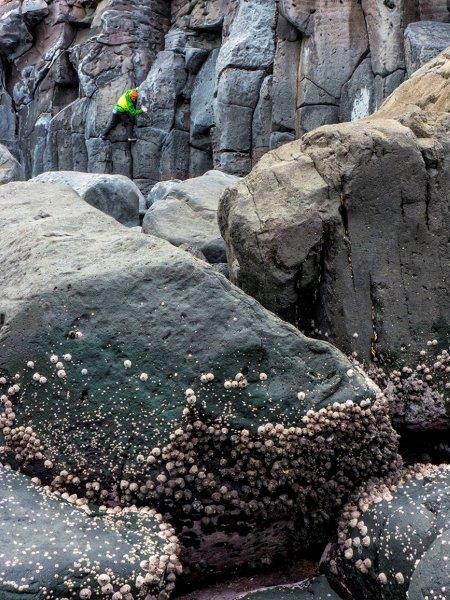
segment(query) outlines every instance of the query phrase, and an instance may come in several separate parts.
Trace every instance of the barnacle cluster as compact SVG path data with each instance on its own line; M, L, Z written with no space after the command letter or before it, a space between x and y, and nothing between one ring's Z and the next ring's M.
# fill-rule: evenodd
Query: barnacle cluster
M450 465L416 464L382 478L373 478L356 491L341 512L338 524L337 542L325 555L322 567L338 588L342 584L358 597L397 597L399 587L406 585L405 591L417 566L435 539L439 541L443 533L449 528L448 502L450 495ZM434 580L421 583L425 597L439 599L447 597ZM426 585L430 585L430 596L425 593ZM443 547L444 560L447 550ZM405 597L406 591L398 596Z

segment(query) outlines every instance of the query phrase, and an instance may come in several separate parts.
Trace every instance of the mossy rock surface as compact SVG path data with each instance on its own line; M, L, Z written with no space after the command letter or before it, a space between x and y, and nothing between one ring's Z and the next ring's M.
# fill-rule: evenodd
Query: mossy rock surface
M150 514L130 513L117 516L99 516L92 513L87 514L84 510L47 493L24 476L0 465L0 600L80 599L80 590L91 589L91 600L97 600L105 597L97 580L98 575L109 574L114 591L118 591L123 585L130 585L131 593L137 593L136 578L144 574L139 563L164 552L164 541L160 536L160 523ZM156 593L165 586L162 577L159 584L148 590Z

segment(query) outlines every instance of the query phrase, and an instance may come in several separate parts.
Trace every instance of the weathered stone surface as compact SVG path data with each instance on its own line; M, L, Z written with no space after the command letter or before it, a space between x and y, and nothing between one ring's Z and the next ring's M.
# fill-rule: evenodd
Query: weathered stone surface
M167 240L178 247L184 244L199 250L210 263L226 263L225 245L221 237L217 221L217 211L220 197L226 187L231 185L237 181L236 177L224 174L219 171L211 171L200 177L183 182L179 181L160 182L150 193L148 202L149 208L144 217L143 226L144 233L148 233Z
M448 295L444 279L445 265L448 261L448 249L445 234L449 227L448 198L448 160L449 54L445 53L417 73L394 94L372 118L350 124L324 127L265 156L250 175L225 193L219 209L219 221L226 244L232 280L271 309L306 330L325 335L347 353L356 352L362 360L385 359L402 367L413 362L428 340L437 339L440 345L446 344Z
M409 76L443 51L450 45L450 23L442 23L430 21L412 23L406 28L404 36L405 42L406 65Z
M203 573L219 572L286 553L296 537L304 547L323 539L339 505L369 475L383 475L398 467L397 438L391 427L384 399L376 398L374 385L329 344L309 339L261 307L206 264L162 240L128 229L81 200L74 192L51 184L31 182L1 186L0 197L2 234L0 238L1 288L0 371L6 378L4 408L0 415L3 459L38 476L58 489L89 493L90 498L112 507L142 502L174 517L185 548L183 562ZM40 440L39 450L20 428L25 423ZM358 461L363 451L371 453L371 465ZM201 372L214 374L214 380L199 380ZM196 398L184 392L189 385L198 393Z
M331 600L340 600L340 596L331 588L325 576L322 575L314 579L292 585L286 586L272 587L238 597L243 600Z
M214 124L214 110L213 99L216 80L215 75L218 50L214 50L210 54L200 71L195 81L192 93L190 130L191 134L191 143L197 147L206 149L211 152L211 130Z
M158 560L166 551L168 544L161 536L166 525L155 519L155 510L131 511L101 516L88 506L85 498L79 506L72 497L71 502L65 501L32 482L26 477L0 465L0 566L2 571L0 578L0 595L3 600L23 600L42 597L43 592L52 598L66 598L69 591L73 598L88 598L79 593L83 590L90 590L92 599L103 597L102 587L96 579L101 575L108 574L112 592L118 592L122 586L128 585L132 594L137 594L136 579L149 573L140 566L141 561L148 561L153 555ZM156 593L164 590L168 569L152 585L144 584L143 592Z
M450 512L450 466L416 465L395 477L371 483L363 487L352 503L345 507L340 521L339 542L326 551L322 565L334 588L354 597L372 599L384 598L417 600L446 592L450 583L450 574L448 568L448 555Z
M233 174L245 175L269 148L327 123L333 123L372 112L404 81L407 66L402 37L407 26L422 19L443 27L449 16L446 0L401 0L397 2L341 0L338 4L323 0L297 2L268 0L171 0L92 1L54 0L48 4L43 0L12 0L0 6L0 53L6 66L0 113L8 115L8 133L0 141L15 144L15 118L22 161L28 177L46 170L78 170L125 175L139 181L140 189L147 190L160 180L201 176L214 166ZM116 101L125 89L140 85L143 102L150 110L138 119L137 143L130 148L124 127L117 127L106 144L99 139ZM12 94L15 105L7 98Z
M47 172L35 177L34 181L57 184L70 187L89 204L109 215L126 226L135 226L139 224L139 215L143 215L146 210L146 203L145 198L134 183L126 177L121 175L100 175L80 172L66 171Z
M32 46L33 38L22 16L20 9L20 3L17 1L7 3L0 8L0 54L2 54L10 60L14 60L18 58L28 51Z
M0 185L13 181L19 181L24 179L24 172L22 167L5 146L0 145Z
M367 117L375 111L376 104L375 91L375 80L371 66L370 58L368 57L361 62L356 69L350 80L342 87L342 95L340 109L340 121L346 122L356 120Z

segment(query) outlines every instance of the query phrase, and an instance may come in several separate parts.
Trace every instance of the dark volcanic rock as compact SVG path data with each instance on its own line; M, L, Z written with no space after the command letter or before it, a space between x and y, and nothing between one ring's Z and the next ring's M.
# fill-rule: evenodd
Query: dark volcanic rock
M348 354L355 352L362 361L383 360L399 369L414 367L421 351L433 342L441 351L448 339L449 296L444 275L449 258L446 234L449 228L449 191L448 78L450 55L444 52L400 87L374 116L360 122L323 127L265 156L251 174L223 195L219 209L219 222L226 245L232 280L270 309L299 326L304 331L324 336ZM443 418L448 427L448 412L444 407L435 425Z
M327 550L322 565L335 588L356 598L399 600L403 599L446 598L450 583L450 573L448 567L448 552L450 537L450 466L417 465L407 470L400 476L369 484L363 488L353 502L346 506L341 517L338 543Z
M72 171L60 171L58 172L47 172L35 177L34 181L57 184L70 187L89 204L114 218L120 223L127 226L139 226L139 216L146 212L145 199L137 186L127 177L120 175L101 175Z
M1 289L0 363L4 410L0 418L6 460L51 483L56 489L73 491L110 506L149 503L176 519L186 551L184 560L202 573L219 572L251 562L276 560L300 538L304 547L324 537L337 509L353 488L371 475L382 475L398 467L397 438L390 425L384 400L376 397L373 385L330 345L309 339L271 314L204 263L164 241L126 228L81 200L74 192L54 185L32 182L2 186L0 193L2 235L0 239ZM21 427L31 427L40 444L32 443ZM370 452L373 460L367 465L359 460L362 452ZM190 385L197 393L197 398L185 389Z
M166 524L162 523L161 515L156 518L154 510L148 509L122 511L118 513L111 511L102 516L90 509L84 500L71 497L66 501L37 486L26 477L0 465L0 568L0 596L2 600L26 600L46 597L54 599L73 598L89 600L98 600L107 594L114 599L134 598L139 591L157 594L164 591L167 576L172 571L181 572L179 561L174 559L150 584L150 580L140 584L149 573L149 560L159 564L163 555L168 552L174 554L173 543L166 538Z
M161 179L197 177L214 167L239 175L247 174L263 153L318 126L368 115L404 80L411 53L403 47L404 28L417 21L426 21L430 34L425 46L442 31L449 16L446 0L407 2L310 0L302 2L267 0L138 0L78 1L10 0L0 7L0 52L5 63L5 87L14 97L22 162L31 176L46 170L74 170L122 174L135 179L145 192ZM138 119L138 143L130 148L122 126L113 132L107 144L99 139L115 101L126 88L140 84L149 112Z
M321 576L314 579L294 585L274 587L261 590L244 596L240 596L238 600L330 600L341 600L341 598L330 586L325 576Z
M217 218L217 211L220 197L226 187L236 183L237 178L217 171L210 171L204 175L184 182L178 181L161 182L152 189L149 195L149 209L145 215L143 223L143 232L158 236L169 241L176 246L188 245L194 249L198 249L210 263L226 263L226 257L225 246L218 227Z
M411 23L405 30L405 50L407 71L409 76L450 46L450 23L438 23L431 21Z
M0 145L0 185L13 181L19 181L24 179L24 171L20 163L16 160L5 146Z

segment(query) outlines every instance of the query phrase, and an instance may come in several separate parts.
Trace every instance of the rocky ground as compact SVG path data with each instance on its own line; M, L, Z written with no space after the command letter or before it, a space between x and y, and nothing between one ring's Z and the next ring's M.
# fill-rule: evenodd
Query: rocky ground
M450 587L448 563L450 497L448 272L450 96L450 18L446 0L307 2L264 0L0 0L0 600L349 600L448 600ZM135 84L150 112L138 118L135 144L127 142L121 126L105 141L100 136L118 94Z

